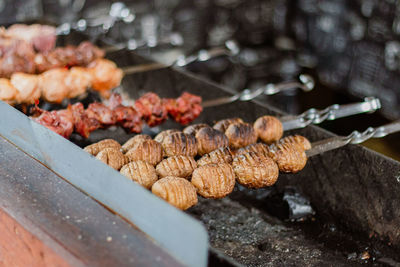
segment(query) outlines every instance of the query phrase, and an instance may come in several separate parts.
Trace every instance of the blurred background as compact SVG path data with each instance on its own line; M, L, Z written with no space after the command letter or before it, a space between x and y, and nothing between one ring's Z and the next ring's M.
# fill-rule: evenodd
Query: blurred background
M41 22L59 25L66 23L82 26L91 40L109 44L128 44L134 52L155 59L191 53L203 49L223 45L228 40L234 40L239 44L240 52L236 56L216 58L208 61L187 65L186 70L236 90L256 87L268 83L295 79L301 73L311 74L318 82L313 92L305 93L295 90L260 100L292 114L298 114L309 108L323 108L333 104L343 104L360 100L367 96L378 96L382 103L382 110L372 115L361 115L335 121L325 122L320 126L341 135L347 135L353 130L364 130L370 126L377 126L400 118L400 1L392 0L321 0L160 0L112 1L82 0L0 0L0 25L9 25L16 22ZM362 144L400 161L400 134L394 134L382 139L372 140ZM82 24L82 19L92 28Z

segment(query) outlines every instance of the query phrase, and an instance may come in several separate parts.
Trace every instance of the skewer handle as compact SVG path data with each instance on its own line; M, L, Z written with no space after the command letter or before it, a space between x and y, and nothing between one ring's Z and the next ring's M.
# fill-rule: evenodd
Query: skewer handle
M262 87L254 89L246 89L232 96L224 97L219 98L211 100L203 101L202 105L204 108L217 106L234 102L239 100L242 101L249 101L254 99L263 94L267 95L271 95L279 93L287 90L291 90L295 88L299 88L307 92L313 89L314 85L314 81L312 77L305 74L301 74L298 81L285 82L277 84L268 84Z
M371 138L380 138L393 133L400 131L400 120L393 122L386 125L374 128L372 127L367 128L364 132L353 131L351 134L345 137L341 136L338 136L319 141L312 144L312 148L306 152L307 156L309 157L323 153L349 144L357 144L362 143L367 140Z
M328 107L322 110L310 109L297 116L285 116L280 119L283 125L283 130L290 130L294 129L303 128L311 124L317 124L321 123L326 120L333 120L358 114L364 113L368 113L373 112L381 108L381 104L379 99L374 97L368 97L364 99L364 102L341 105L336 104Z

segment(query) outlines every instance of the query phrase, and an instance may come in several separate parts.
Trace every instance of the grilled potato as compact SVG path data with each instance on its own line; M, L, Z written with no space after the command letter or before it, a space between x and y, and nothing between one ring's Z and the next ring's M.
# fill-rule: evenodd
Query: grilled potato
M195 124L188 126L185 128L184 127L183 133L184 133L188 134L193 135L195 136L198 131L203 128L207 127L208 128L212 128L209 125L202 123L198 124Z
M163 139L167 136L173 133L178 132L182 132L176 129L168 129L170 130L165 130L161 132L155 136L154 140L160 143L162 143Z
M184 178L189 177L197 166L196 162L193 157L191 157L179 155L180 156L175 156L167 158L161 161L156 167L157 174L162 178L162 177L171 176L182 177Z
M271 186L277 181L279 174L279 169L277 165L271 158L258 154L254 152L249 152L247 153L241 154L235 157L232 164L238 183L247 187L252 188L262 188L267 186Z
M128 160L125 156L120 150L115 148L110 147L102 150L97 154L96 158L100 160L111 167L117 170L118 170L124 165L128 162Z
M217 164L210 164L201 166L193 171L191 183L197 188L197 193L206 198L212 198L216 199L225 197L233 191L235 183L235 176L234 172L232 168L229 164L225 163L221 163Z
M292 136L288 136L283 138L279 141L280 143L295 144L299 145L300 148L304 150L308 150L311 149L311 144L308 139L303 136L299 135L294 135Z
M146 141L139 142L135 144L133 148L131 148L125 155L130 159L128 160L132 161L142 160L149 163L153 166L157 164L161 161L163 157L163 153L161 144L153 140L144 140Z
M150 189L154 183L158 180L158 177L155 168L150 164L144 161L139 160L137 161L133 161L125 165L121 168L120 173L141 185L142 186L148 189Z
M228 137L229 141L229 146L233 149L237 149L257 142L257 135L254 129L250 124L246 123L231 123L225 132L225 135Z
M204 127L197 131L197 132L195 136L197 140L198 144L198 154L201 156L205 154L209 153L219 148L228 146L229 145L229 141L225 134L221 132L210 127Z
M197 162L197 166L202 166L207 164L211 164L224 163L231 164L233 160L232 153L229 147L222 147L202 156Z
M131 149L132 148L133 148L136 143L141 142L146 140L150 140L152 139L149 135L143 134L138 134L131 138L122 145L122 151L125 153Z
M112 139L105 139L103 140L85 147L84 150L89 153L95 156L102 150L106 148L114 148L119 150L121 149L121 145L116 141Z
M152 193L163 199L172 205L182 210L185 210L195 205L198 201L195 187L188 181L183 178L169 176L159 180L153 184L152 189Z
M162 143L161 142L164 153L164 156L170 157L171 156L183 155L188 156L194 157L197 153L198 147L196 138L194 136L180 132L176 132L171 134L164 137Z
M225 119L221 120L214 124L213 128L222 132L225 132L229 126L230 125L234 123L243 123L243 120L239 118L227 118L229 119Z
M236 151L235 152L235 156L243 154L250 152L254 152L260 155L267 156L268 156L268 147L266 144L260 143L255 143L239 149Z
M264 142L268 144L270 144L277 141L282 138L283 132L283 127L281 122L276 117L272 116L262 116L255 121L253 126L259 138Z
M276 162L278 166L280 171L288 173L297 173L305 167L307 161L307 157L304 150L298 144L278 142L269 146L268 151L268 155Z

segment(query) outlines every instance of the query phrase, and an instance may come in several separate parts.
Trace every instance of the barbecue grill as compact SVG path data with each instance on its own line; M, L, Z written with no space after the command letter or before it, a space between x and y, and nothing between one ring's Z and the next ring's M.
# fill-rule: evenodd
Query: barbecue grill
M171 266L213 266L308 265L359 265L365 261L373 264L395 266L399 263L400 233L400 163L359 145L350 145L310 158L304 170L296 174L280 175L276 186L268 189L252 190L237 186L230 196L221 200L200 199L199 204L184 213L177 210L126 179L79 148L106 138L112 138L123 144L130 136L120 129L97 130L87 140L74 135L70 142L30 120L23 114L4 103L0 103L0 163L1 225L4 235L0 243L2 261L7 265L26 265L32 263L38 265L109 266L156 265ZM233 95L235 91L180 69L166 68L130 75L123 80L122 89L134 100L146 91L152 91L163 97L178 97L184 90L202 96L204 100ZM246 121L253 121L261 115L284 115L281 111L258 100L235 102L228 105L206 108L195 122L211 124L218 120L230 117L234 114ZM153 62L132 52L119 51L110 56L120 67ZM332 137L333 134L315 125L299 130L292 130L285 134L297 133L306 136L312 142ZM154 135L165 129L183 128L176 123L169 121L155 128L146 128L145 132ZM304 222L296 220L297 209L302 205L310 210ZM96 186L90 183L95 180L99 182ZM65 38L76 39L71 34Z

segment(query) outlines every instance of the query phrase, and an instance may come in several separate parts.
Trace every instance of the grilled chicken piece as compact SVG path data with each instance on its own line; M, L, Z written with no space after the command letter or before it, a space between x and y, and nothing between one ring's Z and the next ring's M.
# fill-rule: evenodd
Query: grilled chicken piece
M17 97L18 93L18 91L11 83L9 79L1 78L0 79L0 100L12 105Z
M195 135L196 138L198 143L198 154L201 156L205 154L209 153L217 149L222 147L226 147L229 145L229 141L226 135L223 133L210 127L204 127L200 129L199 129Z
M166 136L163 140L161 144L164 152L164 155L168 157L173 156L182 155L189 156L193 157L196 156L198 150L198 146L196 138L191 135L185 134L181 132L176 132Z
M282 138L283 132L283 127L281 122L276 117L272 116L262 116L255 121L253 126L259 138L264 142L268 144L270 144L277 141Z
M66 85L66 80L69 74L68 70L64 68L55 68L57 69L52 69L45 72L38 76L39 78L39 85L43 99L49 102L56 103L61 103L69 94L70 88Z
M103 140L85 147L84 150L89 153L95 156L102 150L106 148L113 148L119 150L121 149L121 145L116 141L112 139L105 139Z
M189 134L195 136L198 131L203 128L207 127L208 128L212 128L209 125L202 123L198 124L195 124L188 126L183 129L183 133Z
M258 154L254 152L250 152L238 155L234 159L232 164L238 183L250 188L262 188L267 186L271 186L277 181L279 174L279 169L277 165L271 158Z
M257 142L257 135L254 129L250 124L246 123L233 123L228 126L228 127L225 132L225 134L229 140L229 146L233 149L237 149Z
M216 199L225 197L233 191L235 183L235 176L234 172L232 168L229 164L225 163L218 164L210 164L201 166L193 171L191 183L196 187L198 194L206 198L212 198Z
M85 93L87 89L91 87L92 81L92 76L90 72L87 68L79 67L72 67L69 71L68 75L65 79L65 84L68 88L68 92L67 97L69 98L73 98L81 95Z
M173 120L183 125L185 125L191 122L197 118L200 114L202 112L203 108L201 104L202 98L199 96L184 92L181 96L176 99L163 99L163 103L168 113Z
M172 205L182 210L185 210L195 205L198 201L195 187L188 181L186 179L177 177L170 176L159 180L152 186L152 193L163 199Z
M288 173L297 173L305 167L307 161L307 157L304 150L299 144L286 142L277 142L277 143L270 145L268 149L268 154L278 165L280 171Z
M168 115L167 110L160 97L154 93L149 92L145 94L135 101L135 107L149 126L152 127L158 125L162 123L167 119Z
M234 123L243 123L243 120L239 118L227 118L229 119L225 119L221 120L214 124L213 128L222 132L225 132L229 126L230 125Z
M144 161L139 160L137 161L133 161L125 165L121 168L120 173L141 185L142 186L148 189L150 189L154 183L158 180L158 177L155 168L150 164Z
M128 157L130 161L133 161L142 160L149 163L153 166L157 164L162 160L163 156L163 152L161 144L153 140L144 140L146 141L136 143L133 148L130 149L125 155Z
M233 160L232 153L229 147L221 147L209 153L204 155L197 161L197 165L200 166L211 164L224 163L231 164Z
M110 90L119 86L123 77L123 71L117 67L115 63L109 60L102 58L100 58L95 60L88 65L93 78L92 83L92 89L99 91L106 91Z
M160 143L162 143L165 137L173 133L180 132L182 132L176 129L169 129L167 130L161 131L160 133L155 136L154 140Z
M161 177L160 178L168 176L175 176L185 178L189 177L197 166L196 162L193 157L191 157L179 155L180 156L175 156L167 158L161 161L156 167L157 174Z
M96 155L96 158L100 160L116 170L120 170L122 166L124 166L128 161L128 160L124 154L118 149L114 148L106 148L102 150Z
M56 28L52 26L47 25L35 24L29 25L19 24L15 24L7 28L4 33L7 37L19 40L22 40L32 45L37 51L44 52L49 51L55 47L56 39Z
M123 144L122 149L123 152L125 153L135 146L136 143L139 143L147 140L151 140L152 139L149 135L143 134L138 134L131 138Z
M37 75L28 74L22 73L14 73L11 78L10 81L11 83L18 91L16 102L19 103L23 103L32 104L36 101L35 100L39 99L41 95L41 91L39 85L39 80Z

